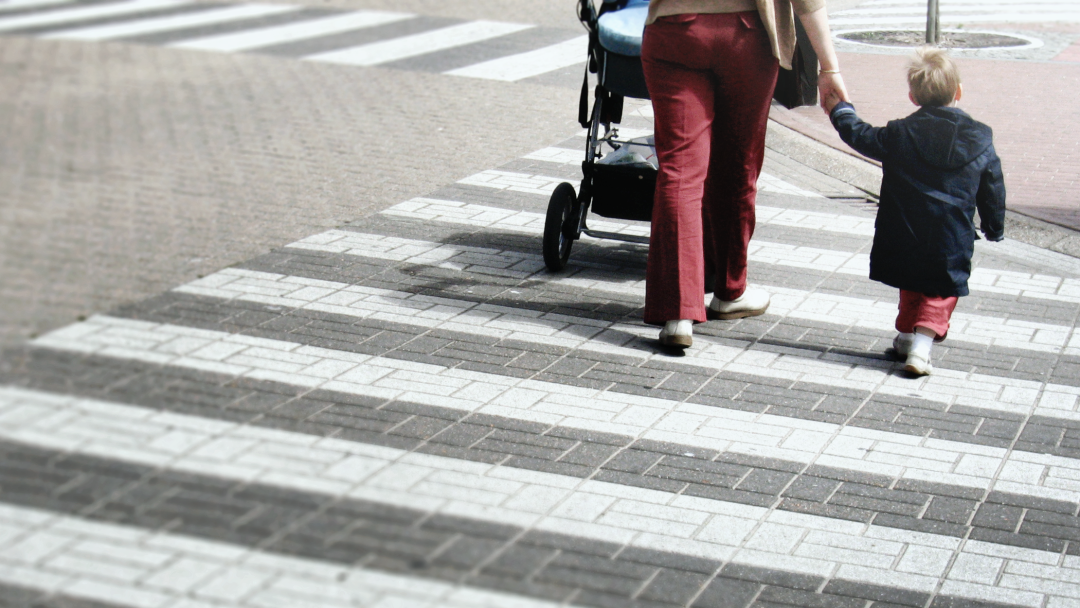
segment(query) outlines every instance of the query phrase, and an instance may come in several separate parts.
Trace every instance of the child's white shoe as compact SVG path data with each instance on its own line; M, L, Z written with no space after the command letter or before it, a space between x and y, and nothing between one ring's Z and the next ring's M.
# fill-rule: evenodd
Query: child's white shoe
M928 356L924 357L921 353L916 352L912 352L907 355L904 370L909 373L919 376L931 375L933 369Z
M912 336L912 340L907 352L904 369L907 372L919 376L924 376L932 373L932 367L930 363L930 357L933 344L934 336L915 332Z
M659 335L659 341L664 347L687 348L692 345L692 332L693 320L674 320L666 322Z

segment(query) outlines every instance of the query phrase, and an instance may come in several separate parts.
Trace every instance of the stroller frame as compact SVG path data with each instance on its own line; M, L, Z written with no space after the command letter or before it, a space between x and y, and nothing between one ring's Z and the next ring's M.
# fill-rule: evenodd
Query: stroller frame
M650 220L657 171L651 167L606 165L596 163L603 155L602 148L605 143L615 150L630 142L618 139L618 129L611 126L621 122L625 97L649 99L639 57L615 53L604 48L600 42L598 21L601 15L625 7L627 0L603 0L598 12L591 0L578 0L578 17L589 32L588 61L579 104L579 124L588 131L585 158L582 164L583 177L578 191L568 182L560 183L552 193L547 210L543 240L543 254L546 266L553 272L566 268L573 243L584 234L596 238L643 244L649 243L648 237L597 231L588 228L587 217L589 211L608 218L644 221ZM588 73L597 74L591 113L589 109Z

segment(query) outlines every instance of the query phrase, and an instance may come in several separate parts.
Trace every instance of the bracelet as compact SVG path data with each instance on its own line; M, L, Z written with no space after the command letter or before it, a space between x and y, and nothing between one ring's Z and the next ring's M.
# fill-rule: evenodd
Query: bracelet
M842 72L839 70L819 70L819 74L839 74Z

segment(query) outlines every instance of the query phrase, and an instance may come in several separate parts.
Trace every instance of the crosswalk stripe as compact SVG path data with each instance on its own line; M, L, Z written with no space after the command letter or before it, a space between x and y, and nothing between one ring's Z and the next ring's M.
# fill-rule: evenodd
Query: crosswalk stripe
M433 199L415 199L382 211L386 215L483 227L489 227L537 235L543 234L544 215ZM1079 280L977 268L973 274L970 285L973 291L1065 301L1076 301L1075 291L1080 284ZM759 240L751 242L750 257L755 262L801 267L813 270L866 276L869 257L809 248L798 248ZM1007 321L994 332L971 335L972 342L986 343L983 338L992 337L998 345L1014 347L1026 343L1029 349L1042 350L1065 348L1064 354L1080 354L1080 338L1070 336L1072 328L1017 319ZM863 230L862 218L834 216L764 207L763 222L810 229ZM779 314L814 315L816 306L823 305L828 308L877 304L859 299L836 299L820 294L808 302L804 292L772 285L780 299L776 302ZM592 263L560 277L559 281L589 289L644 294L644 281L620 280L617 286L612 286ZM482 272L524 277L542 272L544 268L540 256L517 253L514 263L494 262L486 269L482 263L476 266ZM634 235L648 235L648 227L604 221L589 222L594 229ZM326 239L355 238L359 252L365 247L364 237L332 232L302 240L298 246L313 248L325 244ZM882 317L870 324L876 327L883 326L889 313L881 308ZM434 245L418 241L409 246L427 250L434 249ZM857 319L839 317L834 322L860 323ZM960 313L956 321L970 318ZM985 322L974 322L974 327L985 326Z
M990 554L1010 562L1046 563L1058 554L917 532L682 495L548 473L524 470L243 425L120 405L8 389L2 391L5 413L21 408L21 424L0 426L1 434L20 443L164 469L241 481L251 481L314 494L344 497L580 537L791 571L929 592L942 580L952 582L951 563L966 556ZM37 515L34 528L66 517L0 505L4 531L25 530L27 515ZM1025 603L1034 606L1054 592L1056 581L1033 581ZM958 586L959 595L977 598L996 592L1010 595L1010 588L985 585ZM1056 576L1077 576L1067 562ZM133 530L143 540L164 533ZM904 563L907 551L923 559ZM80 532L99 524L82 524Z
M34 346L170 366L381 399L391 399L513 419L772 458L916 480L949 483L966 487L987 488L989 472L1017 469L1015 475L1003 477L996 486L1003 491L1070 501L1080 500L1080 488L1074 480L1080 470L1079 460L909 435L768 414L762 414L511 377L320 348L296 343L165 324L98 316L36 339ZM748 364L727 366L731 371L752 374L758 371L753 352L743 358ZM992 397L979 399L976 407L993 408ZM895 395L911 396L910 387L901 392L897 383ZM1060 388L1064 391L1076 398L1077 389ZM800 366L814 374L813 366ZM823 373L815 379L832 379Z
M189 0L128 0L123 2L84 6L27 15L22 15L0 19L0 31L7 31L27 28L40 27L107 17L121 16L134 13L177 7L188 4Z
M246 4L236 6L171 16L143 19L121 23L64 30L41 36L46 39L87 40L105 40L130 36L144 35L200 26L243 20L298 11L303 7L277 4Z
M382 25L413 18L412 14L380 11L359 11L300 22L178 41L169 45L176 48L193 49L222 52L235 52L294 42Z
M360 317L375 315L379 318L406 323L509 338L640 358L645 355L621 346L627 340L614 337L620 335L651 339L656 331L642 325L615 324L611 325L558 315L533 315L496 306L475 306L445 298L414 297L389 291L347 286L338 291L333 283L237 270L216 274L182 287L176 291L227 299L242 297L250 301ZM840 360L801 358L797 364L783 365L776 354L746 352L712 340L707 336L698 336L699 348L685 358L686 363L708 369L733 371L762 377L795 378L811 383L826 380L836 386L900 396L911 394L914 387L924 398L951 404L955 398L959 403L1019 414L1036 414L1053 418L1080 420L1078 405L1079 389L1030 381L1006 380L983 374L968 374L942 370L934 377L918 381L902 380L894 383L889 379L891 365L883 361L880 367ZM853 316L857 315L860 306L852 304ZM782 306L784 298L778 297L778 306ZM392 311L381 308L384 302Z
M655 329L643 325L606 322L557 314L548 315L442 297L418 296L408 293L238 269L228 269L177 288L173 291L227 300L235 299L362 318L372 318L430 328L481 334L491 337L608 353L624 357L652 359L657 356L643 357L641 351L621 346L613 337L620 334L649 340L655 337ZM896 305L776 287L769 314L891 332ZM1006 321L974 315L956 315L949 339L1006 347L1057 351L1061 348L1023 341L1020 337L1002 339L1000 335L1010 328ZM700 336L698 353L686 357L688 363L718 369L731 360L734 352L718 345L713 349L707 336ZM1071 328L1052 326L1060 334L1069 335ZM1056 408L1051 415L1056 417L1069 416ZM401 246L414 247L413 242Z
M543 233L544 218L542 214L448 201L423 198L397 205L383 212L388 215L482 227L492 227L538 235ZM993 293L1080 304L1080 279L977 267L971 274L968 287L974 292ZM868 276L869 255L752 240L749 249L752 261L804 268L816 271ZM650 233L647 225L621 223L601 218L590 219L589 226L596 230L645 236ZM866 218L855 216L836 216L835 230L865 236ZM546 177L542 180L524 181L515 177L512 181L487 186L528 192L562 178ZM807 215L805 223L796 226L817 229L828 215ZM767 210L763 223L772 221ZM790 222L781 220L783 225L791 226Z
M588 36L581 36L561 43L522 53L498 58L449 71L444 73L451 75L512 82L539 75L563 68L584 63L587 59L588 45Z
M190 608L214 608L229 605L260 606L368 606L374 608L414 607L419 608L551 608L568 605L430 579L426 580L340 564L266 552L243 546L163 531L148 531L128 525L101 522L25 507L0 504L0 532L6 549L0 557L0 582L50 592L66 598L103 602L105 606L140 608L169 605Z
M0 3L0 13L18 10L42 8L71 3L76 0L5 0Z
M529 154L523 157L524 159L578 166L582 164L585 154L583 150L575 150L553 147L548 147ZM820 194L798 187L772 175L764 172L759 175L758 187L759 191L813 198L824 198ZM868 219L869 226L867 234L873 235L873 219ZM758 206L758 216L760 220L763 206ZM846 216L851 219L856 216Z
M368 44L307 56L302 59L339 64L365 66L376 65L426 54L500 37L534 27L529 25L484 21L473 21L445 28Z
M429 264L470 273L546 281L546 267L540 255L508 251L488 250L349 231L333 230L300 240L286 247L397 261L412 264ZM950 338L957 341L1003 348L1015 348L1080 356L1080 335L1076 335L1072 327L1019 319L1007 319L984 315L958 313L953 316ZM821 321L840 326L858 327L892 332L896 314L896 302L892 299L884 301L811 292L774 285L768 285L774 297L768 313L779 316ZM626 276L617 266L590 264L551 280L589 290L620 294L633 294L644 299L645 289L644 280L611 279L612 276ZM751 248L751 261L822 269L828 257L817 255L807 262L806 256L817 251L806 248L798 250L780 248L774 244L761 242ZM851 274L865 274L865 268L856 268Z

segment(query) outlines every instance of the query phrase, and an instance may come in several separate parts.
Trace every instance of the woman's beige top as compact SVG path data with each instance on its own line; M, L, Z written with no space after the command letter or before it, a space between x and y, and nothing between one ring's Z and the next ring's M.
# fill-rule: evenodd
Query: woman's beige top
M825 7L826 0L651 0L646 24L652 23L657 17L680 14L693 13L714 14L757 10L770 38L774 55L779 61L782 68L790 69L796 40L794 20L794 13L805 14Z

